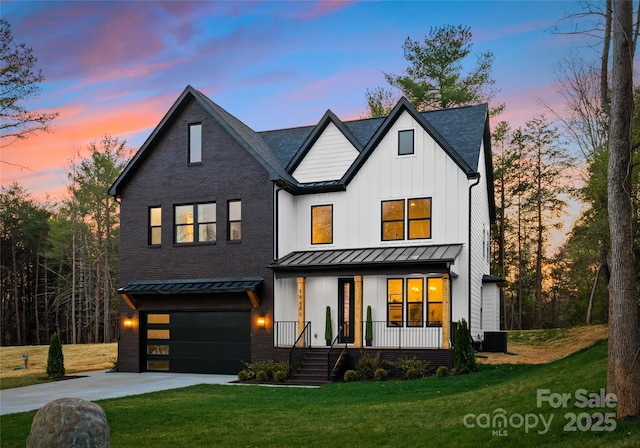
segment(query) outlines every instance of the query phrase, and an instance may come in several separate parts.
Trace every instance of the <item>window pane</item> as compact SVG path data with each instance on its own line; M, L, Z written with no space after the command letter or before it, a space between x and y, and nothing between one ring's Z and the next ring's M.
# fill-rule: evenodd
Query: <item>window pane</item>
M193 124L189 126L189 138L190 136L189 144L189 163L197 163L201 162L202 135L202 124Z
M161 208L159 207L152 207L154 208L150 208L150 225L153 226L160 226L161 224Z
M154 227L156 228L151 228L150 237L150 244L154 245L158 245L161 244L161 228L159 227Z
M199 225L199 242L207 242L216 241L216 224L215 223L211 224L203 224Z
M404 130L403 131L399 131L398 136L398 155L406 155L414 153L414 130Z
M147 363L147 370L162 371L168 371L169 369L169 361L167 360L148 360Z
M443 289L442 284L442 278L428 278L428 302L442 302L443 297L442 296Z
M169 324L170 322L170 314L148 314L147 317L147 323L152 324Z
M423 303L408 303L408 320L407 325L413 327L418 326L422 326L423 322L422 323L423 315Z
M167 345L148 345L147 348L147 354L156 355L169 355L169 346Z
M147 332L147 338L150 339L170 339L170 330L166 329L148 329Z
M436 325L440 325L442 322L442 304L438 303L434 304L430 303L428 306L428 321L429 325L435 324Z
M312 244L325 244L332 243L332 206L316 206L312 207Z
M231 201L227 204L229 205L229 220L232 221L237 221L241 220L241 201Z
M387 279L388 305L388 326L402 326L403 292L403 279Z
M407 280L407 284L408 290L407 294L408 298L408 302L423 302L423 278L412 278Z
M229 239L232 240L241 240L241 223L239 222L231 222L229 226L229 232L230 230Z
M392 240L402 240L404 237L404 222L391 222L387 223L383 223L383 240L387 241Z
M411 199L408 201L409 205L409 219L431 218L431 201L429 197L424 199Z
M394 201L386 201L382 202L382 217L383 221L404 220L404 200L396 200Z
M207 204L198 204L198 223L209 223L216 222L216 203L209 203Z
M430 220L414 220L409 222L409 239L431 238L431 231Z
M181 206L175 206L175 220L176 224L194 224L194 216L193 205L183 205Z
M194 225L182 225L176 227L176 243L187 243L194 242Z

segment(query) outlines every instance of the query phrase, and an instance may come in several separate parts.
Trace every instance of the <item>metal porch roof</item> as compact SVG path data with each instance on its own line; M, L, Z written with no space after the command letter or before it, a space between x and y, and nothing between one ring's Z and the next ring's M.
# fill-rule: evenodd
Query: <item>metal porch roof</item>
M201 279L173 280L165 280L135 281L130 283L125 287L119 289L117 293L130 295L143 294L179 294L241 292L255 291L256 287L263 282L263 278L259 277L244 277L242 278L223 278Z
M273 270L293 270L350 267L368 267L409 265L443 263L452 263L461 251L463 244L449 244L443 245L388 247L302 251L291 253L274 261L270 266Z

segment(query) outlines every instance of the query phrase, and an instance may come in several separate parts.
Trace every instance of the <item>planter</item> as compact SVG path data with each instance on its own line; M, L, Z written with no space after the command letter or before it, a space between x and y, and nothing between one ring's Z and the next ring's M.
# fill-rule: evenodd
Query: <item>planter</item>
M372 345L372 340L370 339L366 339L365 342L367 347L373 346Z

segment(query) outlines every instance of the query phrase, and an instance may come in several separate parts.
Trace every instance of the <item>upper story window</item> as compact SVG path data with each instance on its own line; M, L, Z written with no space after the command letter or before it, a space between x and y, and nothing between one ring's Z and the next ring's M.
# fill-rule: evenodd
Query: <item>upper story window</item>
M400 240L404 240L404 219L405 213L404 209L405 203L404 199L400 200L384 201L382 203L382 241Z
M202 163L202 124L200 123L189 124L189 163Z
M414 154L414 129L408 130L402 130L398 132L398 156L406 155L410 155Z
M241 240L242 233L241 230L241 201L239 200L228 201L228 241L237 241Z
M149 207L149 222L148 245L161 245L161 207L157 206L155 207Z
M426 239L431 238L431 198L416 198L406 200L402 199L398 200L382 201L382 241L388 241L411 239ZM407 213L404 209L408 209Z
M216 203L203 203L201 204L191 204L175 206L175 241L177 244L188 243L197 243L212 242L216 241Z
M320 205L311 207L311 244L329 244L333 243L333 205Z

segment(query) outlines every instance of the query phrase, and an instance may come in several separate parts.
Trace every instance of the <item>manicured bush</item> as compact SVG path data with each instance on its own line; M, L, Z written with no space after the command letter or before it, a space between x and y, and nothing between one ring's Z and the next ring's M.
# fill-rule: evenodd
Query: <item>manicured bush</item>
M344 374L344 381L346 382L350 382L357 381L359 378L358 373L354 370L346 370Z
M379 352L374 356L368 352L364 352L364 353L358 360L355 365L355 369L361 379L373 379L375 371L382 366Z
M245 368L238 373L238 380L243 381L245 381L249 379L249 373Z
M266 371L262 370L261 370L256 373L256 380L261 383L266 382L268 379L268 375Z
M330 306L326 306L325 328L325 340L327 345L330 345L333 338L332 330L331 315Z
M47 374L49 378L61 378L65 375L64 358L62 350L62 345L59 337L57 333L55 333L51 336L47 364Z
M277 382L282 383L286 382L288 377L288 373L282 370L279 370L274 373L274 378Z
M408 378L408 370L415 370L415 378L419 377L423 377L427 375L430 365L428 361L421 360L416 358L401 357L394 361L390 361L387 363L392 369L394 377L403 378Z
M244 362L245 366L250 378L252 377L256 377L259 371L264 371L267 375L267 377L273 378L276 371L284 371L287 376L289 375L289 366L288 362L284 361L264 360L266 361L258 361L251 363Z
M365 339L367 342L371 342L373 338L372 319L372 309L370 305L367 308L366 322L365 329Z
M408 369L407 370L405 374L406 379L410 380L418 378L419 376L418 370L412 367Z
M383 368L378 368L374 373L374 380L377 381L386 381L388 375L387 371Z
M469 373L475 371L477 368L471 337L466 321L462 318L456 327L454 351L454 367L459 374Z
M439 366L436 371L436 376L439 377L445 377L449 376L449 369L445 366Z

